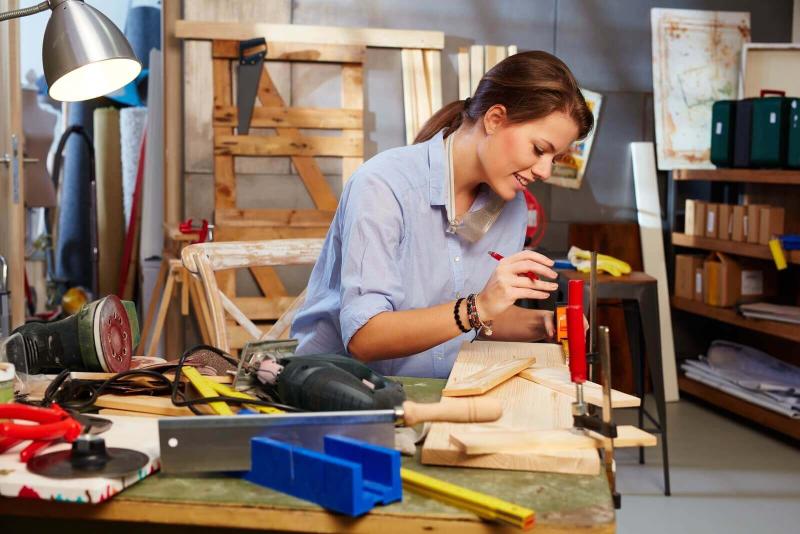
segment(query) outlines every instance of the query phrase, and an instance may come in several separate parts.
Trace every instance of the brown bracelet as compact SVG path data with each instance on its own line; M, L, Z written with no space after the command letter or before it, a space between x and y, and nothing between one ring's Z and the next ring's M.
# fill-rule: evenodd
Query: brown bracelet
M491 327L493 322L489 321L485 323L480 319L477 309L476 302L476 294L470 294L467 299L467 308L470 324L477 333L484 333L487 337L493 334Z
M466 333L470 332L470 329L465 327L460 317L460 308L461 302L465 300L464 298L459 298L456 302L454 309L454 315L455 321L457 325L461 332Z

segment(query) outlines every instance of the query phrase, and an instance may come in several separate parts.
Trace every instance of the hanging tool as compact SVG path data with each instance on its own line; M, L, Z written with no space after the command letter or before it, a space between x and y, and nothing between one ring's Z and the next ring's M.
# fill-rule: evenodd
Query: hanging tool
M0 338L4 338L9 336L11 331L10 326L10 292L8 288L8 266L4 257L0 254Z
M267 45L264 37L240 41L239 46L239 62L237 74L237 105L239 112L239 117L237 131L238 135L248 135L263 64L267 51Z
M324 436L330 434L341 435L390 448L394 447L396 425L413 426L419 423L439 421L469 423L497 421L502 414L502 407L497 399L478 397L448 399L444 402L423 404L406 401L399 407L393 409L328 412L309 412L262 415L179 417L163 418L159 420L159 435L162 469L166 473L189 472L239 471L250 470L250 439L259 435L320 452L324 452Z
M193 222L193 218L189 218L179 223L179 231L183 234L198 234L198 239L191 244L208 242L213 241L213 235L214 225L209 223L207 219L202 219L200 223Z

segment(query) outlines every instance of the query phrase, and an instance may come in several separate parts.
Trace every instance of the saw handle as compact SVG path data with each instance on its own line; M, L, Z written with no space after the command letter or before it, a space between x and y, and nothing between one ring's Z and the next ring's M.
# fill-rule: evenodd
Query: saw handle
M492 422L498 420L502 415L503 411L502 406L497 399L481 397L470 397L468 398L448 398L445 402L429 403L417 403L410 401L405 401L402 405L404 413L403 417L405 426L413 426L419 423L428 422L446 422L469 423Z

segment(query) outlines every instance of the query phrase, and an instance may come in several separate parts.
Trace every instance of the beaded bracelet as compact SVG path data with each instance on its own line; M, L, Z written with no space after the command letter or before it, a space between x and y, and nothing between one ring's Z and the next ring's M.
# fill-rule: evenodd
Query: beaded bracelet
M464 333L470 332L470 329L465 327L460 317L460 308L461 302L465 300L464 298L459 298L456 303L453 310L455 321L459 329Z
M476 302L476 294L470 294L467 299L467 308L470 324L477 333L483 333L488 337L494 333L491 328L492 324L491 320L485 323L480 319L477 309Z

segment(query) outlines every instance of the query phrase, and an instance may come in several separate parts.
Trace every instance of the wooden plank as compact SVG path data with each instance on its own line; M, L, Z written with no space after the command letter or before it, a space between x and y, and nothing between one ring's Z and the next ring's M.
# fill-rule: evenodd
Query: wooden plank
M329 228L321 226L295 227L223 227L217 226L215 229L215 238L219 241L255 241L260 240L283 239L312 238L324 238L327 234ZM230 296L233 294L225 292Z
M158 418L163 416L155 414L151 414L142 412L138 412L106 408L98 410L98 416L105 416L109 415L116 416L139 417L143 417Z
M290 334L290 330L293 319L296 313L304 303L306 296L306 289L304 289L269 330L267 332L262 338L266 340L287 339Z
M291 296L278 296L274 297L238 297L232 300L236 305L246 316L255 321L276 321L295 301L297 297Z
M414 138L432 115L430 98L422 50L412 50L411 55L413 74L414 97L416 101L415 108L417 113L416 126L414 133Z
M442 392L442 396L453 397L462 396L479 395L483 394L509 379L534 364L536 358L522 358L506 361L496 362L486 367L481 369L475 373L453 381L453 384L449 383Z
M293 155L291 159L312 200L317 208L327 210L335 210L338 204L337 200L321 171L313 158ZM258 98L263 106L270 107L284 107L285 103L265 68L261 74L258 90ZM295 138L301 134L297 128L277 128L276 133L280 136L285 136L289 138ZM363 132L361 145L363 145Z
M176 36L183 39L198 40L215 40L219 39L244 40L259 37L284 42L297 42L313 44L356 45L381 48L415 48L444 49L444 32L377 28L356 28L302 25L297 24L239 23L179 20L176 24Z
M214 205L215 209L236 207L236 181L233 157L229 154L215 154L214 163L215 200ZM214 98L214 107L229 107L232 103L231 73L229 62L225 60L214 59L213 64ZM214 127L214 146L217 146L221 139L228 137L232 134L233 129L229 127Z
M311 210L276 209L222 209L217 212L217 222L218 226L255 228L262 227L328 227L333 219L336 211Z
M661 215L658 183L653 143L631 143L631 152L638 217L642 247L644 272L658 279L658 305L660 322L661 352L662 370L665 400L669 402L679 400L675 352L670 307Z
M166 223L175 224L183 219L182 169L183 157L183 139L182 135L183 119L182 66L183 59L181 41L174 36L175 23L181 16L181 3L173 1L162 3L161 38L163 49L162 76L163 90L164 172L164 218Z
M218 291L218 296L223 307L234 320L254 339L260 339L263 333L223 292ZM220 415L225 415L227 414L220 413Z
M414 88L413 59L413 50L407 50L405 49L401 51L401 61L403 92L404 115L405 123L406 145L412 145L418 127L416 123L418 115L416 108L416 102Z
M481 429L482 425L433 423L422 450L421 463L428 464L519 470L543 471L578 474L597 474L601 468L597 451L589 450L558 451L532 454L503 453L468 456L450 441L450 434L457 431ZM503 415L496 425L522 430L541 430L564 429L572 427L571 398L560 393L518 377L514 377L484 395L500 400L504 409ZM550 344L492 342L479 341L463 345L449 378L448 385L495 362L528 357L536 358L537 364L543 366L561 365L561 346ZM443 397L442 402L459 400Z
M800 328L794 324L776 321L746 318L738 314L734 309L711 306L694 300L673 296L671 300L673 308L720 321L757 332L786 339L800 344Z
M604 447L604 438L597 434L582 434L569 429L541 430L534 431L502 429L487 429L478 431L456 431L450 434L451 441L468 455L503 453L528 453L580 449L596 449ZM621 425L617 427L618 437L613 440L615 448L655 446L658 442L655 436L634 426Z
M517 45L509 45L507 48L507 57L510 56L514 55L518 53L518 49Z
M325 129L342 129L361 130L363 125L363 109L314 108L262 107L258 106L253 109L251 127L258 128L302 128ZM213 126L236 127L238 123L237 108L233 106L215 108Z
M439 111L442 107L442 91L441 68L441 52L437 50L423 50L423 56L425 67L425 75L427 83L428 95L430 103L431 115Z
M507 52L505 46L486 45L484 48L484 72L488 71L506 57Z
M106 394L98 397L94 405L99 408L105 408L158 415L175 416L191 416L195 414L189 408L175 406L168 397L162 397L146 395L120 395ZM201 406L201 411L211 414L212 412L206 408Z
M357 127L362 138L362 147L363 145L363 116L364 98L363 75L363 65L359 64L346 64L342 66L342 106L346 109L357 109L362 112L359 118L359 123ZM359 166L363 163L363 149L362 154L357 157L346 157L342 159L342 184L346 183Z
M287 294L285 286L273 268L251 268L250 271L260 289L265 297L279 297Z
M243 157L270 156L353 156L357 157L363 153L363 137L359 135L348 135L346 130L341 137L300 136L266 136L244 135L221 135L215 137L215 156L225 156L230 155Z
M267 51L265 61L319 62L342 63L363 63L365 58L365 47L357 45L332 45L267 41ZM239 41L233 40L218 40L212 42L212 57L216 59L239 59Z
M564 394L574 399L576 394L575 385L571 382L568 366L555 366L542 368L532 368L521 371L518 376L526 379ZM584 397L587 403L597 406L603 407L602 385L588 381L584 383ZM638 407L641 402L639 398L617 390L612 390L612 408Z
M485 72L484 67L484 56L483 47L479 45L472 45L470 48L470 94L474 95L477 88L482 77Z
M458 99L463 100L471 96L472 94L470 79L470 49L467 47L460 47L457 56L458 80Z
M772 256L768 246L765 245L702 237L673 232L672 237L673 245L694 248L717 251L734 255L750 257L771 260ZM786 251L786 259L791 263L796 264L800 264L800 251Z
M0 88L0 95L4 95L0 102L0 156L14 154L12 138L16 138L16 163L0 163L0 253L6 258L8 269L7 288L10 292L8 304L11 310L4 310L9 316L11 330L22 325L26 320L25 299L25 228L26 224L24 198L25 200L25 166L23 162L25 151L25 142L22 124L22 96L20 84L20 32L18 19L0 23ZM14 0L3 4L3 11L15 9L18 3Z

